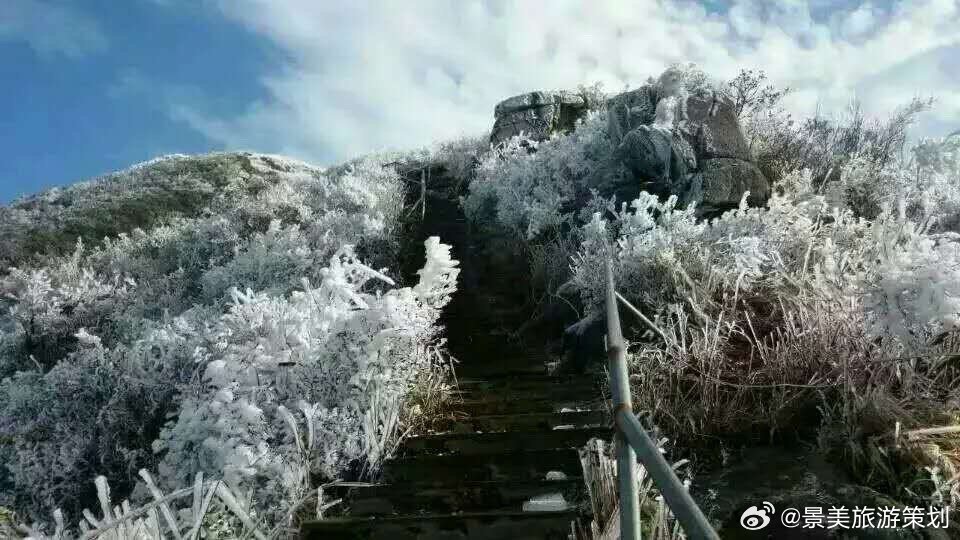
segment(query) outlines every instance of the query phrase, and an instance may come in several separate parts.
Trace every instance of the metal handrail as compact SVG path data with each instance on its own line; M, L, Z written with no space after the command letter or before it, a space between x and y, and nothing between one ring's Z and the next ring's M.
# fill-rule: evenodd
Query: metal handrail
M611 261L606 259L607 356L614 406L613 417L618 436L618 473L621 540L640 540L639 511L639 501L636 478L637 459L643 464L672 512L688 537L693 540L720 540L718 535L641 424L633 412L626 359L626 352L620 322Z

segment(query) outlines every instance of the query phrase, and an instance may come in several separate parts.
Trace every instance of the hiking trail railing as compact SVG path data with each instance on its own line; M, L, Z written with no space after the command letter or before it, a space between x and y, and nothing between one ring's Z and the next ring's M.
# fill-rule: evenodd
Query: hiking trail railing
M606 344L611 387L614 405L613 414L617 435L617 465L618 473L621 540L640 540L641 536L637 473L638 460L644 466L688 538L692 540L719 540L719 537L689 493L660 452L658 447L634 414L626 360L626 351L620 323L617 300L625 301L615 290L611 260L606 258L606 295L607 337Z

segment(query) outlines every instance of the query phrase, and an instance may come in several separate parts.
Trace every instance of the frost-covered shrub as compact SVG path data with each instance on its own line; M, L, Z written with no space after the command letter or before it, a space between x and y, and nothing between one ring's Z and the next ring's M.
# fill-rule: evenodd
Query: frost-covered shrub
M538 312L544 311L569 275L568 260L576 252L578 225L591 213L580 208L590 209L607 204L596 195L596 191L616 185L621 173L620 161L613 154L615 147L607 136L606 111L593 111L580 121L573 132L538 142L518 136L501 143L481 158L462 204L465 214L485 241L489 254L488 263L499 266L498 270L527 283L518 299L535 311L532 321L538 321Z
M450 176L465 182L471 180L474 176L475 170L481 159L490 149L489 134L485 133L478 136L470 137L465 136L454 140L438 143L426 150L427 158L419 158L419 161L442 166Z
M134 347L118 346L106 350L100 338L82 329L76 333L77 349L44 374L36 370L20 371L0 384L0 455L4 455L5 470L0 475L0 482L10 487L2 490L10 500L2 502L45 519L56 506L76 512L94 487L89 482L90 475L105 474L116 488L128 493L133 486L132 472L144 467L153 468L158 462L150 447L170 415L178 410L178 388L191 380L196 365L188 350L176 350L177 341L172 339L143 342Z
M572 211L576 202L589 199L590 190L601 186L612 179L619 169L613 155L614 147L607 137L605 113L590 113L570 135L559 135L540 143L517 137L511 139L495 152L490 152L480 163L476 178L470 185L470 192L464 203L466 214L476 222L494 224L510 231L519 238L530 240L548 231L557 231L577 217Z
M839 179L828 183L821 190L833 201L852 210L856 215L872 219L895 212L901 207L906 217L916 224L931 228L934 232L957 231L960 224L960 147L960 138L955 137L946 139L929 139L920 141L911 151L909 155L880 166L865 157L853 157L840 172Z
M79 349L46 373L23 371L0 384L0 439L7 470L0 483L9 487L0 504L27 509L39 520L54 506L77 511L91 494L90 476L104 472L114 487L129 493L133 470L158 467L163 485L173 489L188 484L197 472L223 478L232 489L253 490L260 516L278 518L304 489L303 470L333 479L358 462L373 470L390 454L399 436L398 416L418 374L435 368L429 348L437 343L439 312L455 289L458 271L447 247L433 237L427 241L426 264L416 287L385 290L393 281L359 262L348 245L336 253L322 271L320 285L286 295L233 291L229 310L221 316L199 306L167 321L152 323L135 345L105 349L100 339L82 329L78 334ZM294 441L286 411L302 411L312 438L309 455ZM176 418L160 430L171 414Z
M115 374L99 366L97 360L87 355L75 355L70 361L59 364L46 374L30 371L20 372L0 386L0 401L3 405L0 423L0 440L4 441L0 450L5 466L0 482L3 487L3 505L35 513L36 518L46 518L51 508L60 506L78 508L89 494L90 487L77 482L75 478L89 476L91 465L98 462L97 415L117 383Z
M16 201L10 206L0 210L0 231L5 239L0 254L0 268L20 264L35 253L64 254L82 237L89 246L98 247L106 236L112 238L139 228L148 231L178 219L225 217L246 234L253 230L264 232L272 219L280 219L286 224L334 209L363 214L388 222L399 212L397 194L402 190L392 169L380 166L385 162L381 156L369 156L328 171L289 158L247 153L222 153L203 156L166 156L99 178L48 191Z
M82 328L96 328L98 332L114 338L119 330L114 322L121 317L133 301L132 294L136 289L136 282L119 274L99 275L90 268L83 266L84 249L79 241L75 253L52 268L26 269L12 268L2 288L14 302L9 314L15 325L14 332L3 337L18 346L0 359L0 376L9 374L14 369L27 367L29 361L43 368L49 368L72 349L75 334Z
M695 446L714 437L758 437L799 432L811 435L819 429L829 451L838 453L866 480L881 458L890 459L893 449L867 459L863 454L891 424L920 427L928 423L951 422L960 395L948 377L937 374L950 352L943 339L956 333L960 308L960 237L954 234L932 234L902 213L885 211L871 222L854 216L853 211L830 206L824 197L811 192L802 174L785 183L788 195L772 197L767 208L740 208L710 222L697 222L691 209L676 209L673 198L663 203L646 194L618 212L599 213L583 228L581 252L574 260L572 283L581 294L590 314L602 313L604 285L602 265L607 255L613 258L617 290L646 313L653 326L639 323L631 363L638 407L651 410L667 432ZM897 490L914 479L884 479L886 488ZM814 421L823 414L828 415L821 427Z
M372 157L329 173L302 164L263 156L238 155L244 166L265 178L264 187L251 194L243 188L247 183L209 180L224 187L211 201L206 215L175 219L150 229L121 230L115 238L95 239L101 244L91 250L78 247L72 256L49 261L45 266L11 269L3 283L5 296L13 298L22 349L15 354L18 367L33 354L46 366L69 352L73 333L84 326L105 340L108 346L121 335L133 335L142 318L156 319L166 311L176 315L200 300L206 303L222 301L229 286L264 288L268 285L289 292L301 277L315 277L302 271L327 258L344 244L354 244L377 264L388 263L395 248L392 226L399 216L402 187L395 173ZM166 161L134 168L126 177L132 191L145 182L159 185ZM119 179L70 188L72 208L96 204L80 197L89 191L113 193ZM118 191L113 198L131 197ZM176 158L178 164L189 158ZM270 230L272 222L281 224Z
M909 221L902 215L895 217L883 215L870 228L870 257L874 262L858 279L866 294L865 307L872 325L872 334L882 336L892 335L906 345L911 352L922 352L929 341L938 335L955 331L960 327L960 234L928 235L917 225Z
M255 490L258 504L273 504L273 513L309 486L310 472L332 477L343 473L354 461L374 471L397 443L410 387L436 360L438 311L453 290L457 275L448 251L436 239L428 243L428 264L417 288L395 288L383 267L395 264L399 248L398 225L404 198L404 185L386 156L369 156L326 171L283 158L249 154L224 154L198 158L176 157L152 162L106 179L52 192L5 210L0 228L19 220L56 233L56 225L98 209L108 214L118 204L128 210L146 202L135 195L162 191L167 173L186 173L204 207L185 206L170 214L144 215L137 228L120 219L108 238L78 241L73 255L32 258L23 242L9 256L20 264L0 277L7 313L0 322L0 453L5 464L0 476L4 504L42 520L58 505L75 516L93 490L90 479L102 473L124 498L133 490L136 470L160 468L165 486L179 488L199 470ZM317 439L306 457L295 443L280 406L300 416ZM251 478L249 462L259 455L267 456ZM262 377L254 388L245 377L253 372ZM44 479L53 469L64 476ZM222 412L224 422L210 420Z
M796 118L785 110L781 101L792 89L766 84L766 76L763 71L743 70L720 89L733 100L748 143L760 169L768 179L775 183L785 176L805 169L810 170L817 187L827 181L837 181L841 171L850 161L858 159L878 171L900 159L906 147L908 131L918 114L930 108L933 101L915 98L894 111L886 118L868 118L859 103L854 101L846 112L831 118L822 117Z
M865 302L864 313L878 335L897 335L905 346L920 347L905 336L929 335L952 330L956 326L960 280L956 235L930 236L904 216L887 213L870 222L854 217L851 211L828 206L823 196L812 196L807 202L782 196L772 198L767 208L740 208L710 222L696 222L692 208L677 210L674 198L662 203L645 193L626 210L625 206L608 224L598 214L584 229L583 249L574 266L573 282L588 300L587 305L600 310L603 293L603 272L598 270L608 252L615 258L617 282L626 294L638 302L661 309L689 300L725 302L751 296L799 295L798 286L820 295L860 296Z
M274 294L286 292L295 280L308 275L319 261L314 259L315 254L298 226L282 227L279 221L273 220L266 232L254 234L242 249L237 249L234 257L224 264L212 268L203 274L200 280L203 290L203 295L207 301L218 301L232 287L259 290Z
M644 193L631 204L629 211L624 203L619 212L608 213L613 219L605 220L598 213L584 229L583 250L575 262L573 281L589 300L587 305L597 310L603 297L603 275L600 265L611 248L617 264L617 279L625 293L646 305L663 306L684 301L687 294L701 296L727 290L732 295L759 288L780 285L784 272L815 263L810 258L811 246L828 238L837 243L843 242L852 232L835 230L820 223L829 214L821 199L805 204L797 204L780 197L773 199L767 209L741 207L710 222L697 221L694 208L678 209L674 196L661 203L654 195ZM836 214L838 229L850 221L842 214ZM690 290L690 281L703 284L704 288Z
M30 355L47 368L72 350L74 333L83 326L102 338L107 346L137 334L144 318L155 320L165 312L178 314L197 302L222 302L230 286L291 290L301 277L316 277L303 270L316 267L344 244L352 244L376 265L389 264L397 251L394 228L401 209L403 188L396 173L375 156L326 172L292 160L246 154L220 154L201 158L176 157L149 163L109 177L29 199L7 213L21 213L33 209L28 219L38 227L53 227L62 221L59 212L71 212L74 217L95 211L109 215L112 208L96 206L109 201L134 204L138 189L148 194L163 188L163 174L187 170L213 175L196 179L202 185L194 197L205 200L210 206L198 215L174 218L148 229L123 229L124 222L115 223L117 236L93 239L94 249L78 247L72 256L50 259L43 265L10 270L0 283L4 297L12 298L16 334L3 336L11 352L0 359L0 376L28 364ZM204 199L210 185L217 192ZM13 240L24 231L9 231ZM269 229L272 222L280 222L278 229Z
M10 253L0 263L4 268L36 253L57 255L68 252L78 238L84 238L90 246L97 245L103 238L136 228L150 228L171 217L191 217L233 192L241 196L252 196L278 179L276 175L250 174L251 169L266 157L249 154L212 154L200 157L175 155L160 158L89 181L51 190L16 201L0 217L0 231L8 243Z
M948 138L921 141L912 151L914 178L915 182L908 201L914 201L913 206L920 208L921 214L936 231L947 231L960 232L960 134Z
M432 368L425 350L437 336L439 311L455 288L457 271L447 248L433 238L427 242L427 262L416 287L374 291L373 279L387 287L393 281L359 262L348 246L336 253L322 273L322 280L315 288L305 281L303 290L286 297L233 290L230 310L205 331L207 344L194 352L203 359L202 376L193 389L185 393L178 419L168 426L154 446L164 457L160 472L164 481L173 486L188 482L194 473L222 471L225 480L232 488L256 489L256 503L266 509L283 510L282 501L289 500L290 477L298 471L290 463L296 449L284 434L288 421L285 411L303 409L315 441L310 469L332 479L358 459L373 467L385 456L383 442L396 436L382 432L393 428L368 418L372 411L397 410L418 373Z

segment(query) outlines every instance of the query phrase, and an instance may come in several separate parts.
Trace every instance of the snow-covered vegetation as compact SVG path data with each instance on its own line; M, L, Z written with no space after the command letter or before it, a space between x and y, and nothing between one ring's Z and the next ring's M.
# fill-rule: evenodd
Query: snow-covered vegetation
M960 414L954 339L960 322L959 137L907 144L907 127L930 104L914 100L885 121L868 121L856 107L845 119L793 121L777 104L785 92L762 86L763 76L747 72L730 84L714 86L735 99L755 155L777 191L763 208L741 207L711 221L697 220L694 210L643 192L634 201L600 197L596 190L619 176L601 111L585 119L575 132L536 144L516 139L483 161L465 204L470 217L513 236L532 255L550 245L554 254L536 263L553 267L546 273L562 276L548 298L574 291L586 321L602 316L604 262L609 257L613 262L618 290L650 319L650 325L636 321L631 361L637 406L652 413L664 432L690 448L716 449L716 441L771 440L798 437L819 441L825 451L845 463L863 481L906 498L958 501L956 443L949 435L908 444L899 435L912 429L955 424Z
M448 248L435 237L425 243L425 265L407 287L390 269L402 247L398 233L406 187L383 157L363 158L326 171L282 158L250 154L217 154L208 156L164 158L97 180L20 201L0 214L8 270L1 274L3 293L11 305L0 345L0 505L14 509L22 519L49 522L54 509L62 509L67 529L75 530L83 509L110 485L113 499L146 504L154 494L191 487L198 472L222 485L206 512L226 530L258 523L264 531L286 527L317 482L374 474L418 413L409 406L414 385L445 365L437 318L456 286L458 270ZM177 517L185 534L199 516ZM105 505L104 524L123 514ZM191 510L168 500L174 510Z
M490 220L507 229L519 237L528 240L548 235L574 223L577 216L569 210L578 199L589 195L591 189L597 189L618 172L612 146L606 136L606 117L603 113L595 112L589 114L573 133L542 143L517 137L511 139L492 152L485 154L477 169L477 180L471 183L469 196L465 201L466 215L475 221Z
M0 209L0 285L6 310L0 317L0 535L10 508L23 520L57 523L67 530L110 529L116 538L160 538L163 527L226 537L286 532L304 501L324 509L317 484L372 474L429 408L413 404L445 365L438 314L456 288L457 263L438 238L426 240L424 265L416 277L400 276L405 220L426 210L428 172L442 168L482 240L507 241L528 259L530 286L544 300L572 304L585 325L601 316L605 260L611 259L619 292L646 315L646 323L628 315L634 400L682 450L714 452L718 441L814 440L863 482L915 501L960 503L957 435L917 433L916 428L955 426L960 415L956 336L960 322L960 136L907 144L910 121L930 103L914 100L882 122L868 120L856 107L844 118L794 120L778 105L786 92L767 85L761 73L746 72L723 86L686 66L684 91L726 93L733 101L757 164L772 183L775 193L763 207L742 206L710 221L698 219L696 209L634 189L630 201L616 198L629 178L615 151L606 111L598 105L569 133L540 142L517 137L490 150L486 138L454 141L430 150L363 158L325 170L282 158L251 154L165 157L97 180L41 194ZM36 538L56 532L50 524L29 531ZM99 500L101 519L80 511Z

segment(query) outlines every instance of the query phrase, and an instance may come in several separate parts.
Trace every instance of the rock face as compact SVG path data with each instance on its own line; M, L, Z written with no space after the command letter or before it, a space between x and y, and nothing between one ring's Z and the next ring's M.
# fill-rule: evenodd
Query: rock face
M499 103L494 109L495 121L491 134L491 143L496 144L522 133L534 140L546 140L554 132L571 130L579 119L585 115L588 109L588 104L585 97L575 92L565 91L536 91L509 98Z
M727 96L704 96L694 95L689 97L687 104L688 117L685 125L680 127L684 136L694 148L698 157L702 159L721 158L734 158L746 161L753 160L734 109L734 104Z
M635 90L624 92L613 97L607 101L608 119L608 128L612 138L616 140L622 139L625 133L642 125L649 125L653 123L655 118L655 110L658 99L655 88L651 85L645 85Z
M748 203L761 206L769 197L771 185L755 165L744 136L731 99L715 92L688 93L678 81L678 75L668 70L657 81L615 96L607 101L608 129L612 142L617 145L616 154L629 174L624 180L627 185L616 187L615 192L621 197L644 190L663 196L676 195L682 207L697 202L699 214L711 215L737 206L744 192L750 191Z

